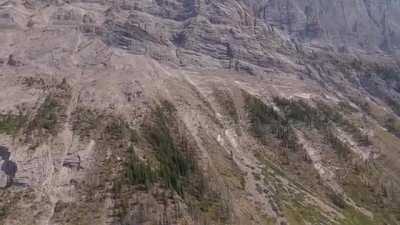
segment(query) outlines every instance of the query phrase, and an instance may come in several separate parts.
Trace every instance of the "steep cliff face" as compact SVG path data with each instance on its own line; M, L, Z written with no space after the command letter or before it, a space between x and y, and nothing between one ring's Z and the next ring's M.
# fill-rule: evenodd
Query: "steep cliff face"
M325 46L332 46L337 48L342 51L346 51L363 50L369 52L399 52L399 23L400 19L399 2L390 0L375 1L369 0L342 1L314 0L288 0L282 1L270 0L258 3L255 12L257 16L272 26L285 30L289 35L305 42L316 43Z
M398 14L400 7L398 1L307 1L299 0L277 1L191 0L115 1L92 0L60 1L31 0L27 1L0 1L0 224L15 225L71 225L106 224L110 225L169 224L275 224L279 225L334 224L359 225L400 224L400 68L396 53L398 46Z

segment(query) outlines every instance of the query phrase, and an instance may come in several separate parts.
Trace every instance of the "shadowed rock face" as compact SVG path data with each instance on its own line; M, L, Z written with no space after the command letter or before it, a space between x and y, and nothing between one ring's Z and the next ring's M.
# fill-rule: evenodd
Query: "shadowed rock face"
M8 148L4 146L0 146L0 156L2 160L0 160L1 166L0 170L1 168L0 176L3 178L0 178L0 187L4 188L12 184L14 178L17 171L17 167L16 163L10 160L9 159L11 154L8 150Z
M9 152L7 147L3 146L0 145L0 156L2 159L3 160L9 160L10 154L10 152Z
M166 0L168 1L162 0L156 0L155 3L155 7L158 12L156 14L169 19L175 19L173 20L183 21L189 18L196 16L198 12L196 11L198 10L196 5L197 1L195 0L180 0L176 1Z
M17 166L15 162L11 161L5 161L2 166L1 169L10 179L14 178L17 171Z

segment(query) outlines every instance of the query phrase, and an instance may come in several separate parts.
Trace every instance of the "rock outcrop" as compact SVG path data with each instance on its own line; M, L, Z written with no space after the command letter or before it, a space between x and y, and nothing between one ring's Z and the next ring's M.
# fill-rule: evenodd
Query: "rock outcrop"
M400 5L398 1L385 0L379 1L367 0L345 1L332 1L326 0L322 1L288 0L281 1L275 0L270 0L255 4L249 1L249 5L256 6L255 13L258 17L271 25L283 30L290 35L305 42L316 43L323 46L333 46L340 50L354 51L361 50L374 53L375 52L399 52L399 29L400 13L399 9Z

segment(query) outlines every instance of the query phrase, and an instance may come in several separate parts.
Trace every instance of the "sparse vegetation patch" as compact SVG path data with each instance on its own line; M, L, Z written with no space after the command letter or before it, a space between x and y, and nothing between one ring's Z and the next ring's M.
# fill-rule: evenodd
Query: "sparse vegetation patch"
M248 113L250 122L250 133L254 136L260 140L265 143L267 135L272 134L276 138L280 140L283 147L294 150L299 147L297 143L297 139L293 129L288 120L279 114L274 108L267 105L260 100L246 93L244 93L246 104L246 109Z
M152 183L156 181L159 172L154 170L150 165L144 162L139 158L135 152L134 148L131 144L128 149L128 159L125 166L126 166L126 177L130 185L144 185L144 187L148 188Z
M52 90L45 98L43 102L40 106L34 117L29 123L26 130L29 135L33 132L42 136L45 136L50 134L52 135L56 134L59 128L61 123L66 120L66 109L69 102L71 98L71 88L68 84L65 78L61 83L57 84Z
M160 175L167 186L172 188L179 193L183 193L183 188L184 184L187 180L187 177L194 171L194 161L190 154L188 151L188 144L186 139L182 138L177 141L175 141L170 130L176 128L174 122L176 122L174 117L175 109L169 102L163 102L161 106L157 106L153 113L151 124L144 127L143 132L148 142L152 147L155 153L155 156L159 162L159 170Z
M26 119L24 116L12 115L0 115L0 133L13 136L17 134L17 133L22 127L26 121Z
M333 148L340 159L347 159L349 155L352 152L349 146L341 141L330 129L326 129L325 134L325 139L330 146Z
M274 98L274 102L283 113L286 118L295 126L313 128L322 132L334 148L340 148L339 152L343 152L345 144L338 144L342 141L336 138L332 129L336 126L341 128L348 133L351 134L355 141L361 145L366 146L371 145L371 141L369 140L368 135L364 134L358 127L346 119L336 108L319 101L315 102L316 107L311 106L305 102L300 100L292 100L280 98Z
M54 129L57 124L60 115L59 114L61 110L61 106L59 104L53 97L49 96L48 96L40 108L36 117L34 121L33 122L35 127L42 129L49 130L49 131Z
M229 93L229 92L223 90L217 89L215 90L214 91L214 95L217 101L223 108L223 109L228 116L236 123L238 123L239 119L239 116L237 112L235 104L232 98Z

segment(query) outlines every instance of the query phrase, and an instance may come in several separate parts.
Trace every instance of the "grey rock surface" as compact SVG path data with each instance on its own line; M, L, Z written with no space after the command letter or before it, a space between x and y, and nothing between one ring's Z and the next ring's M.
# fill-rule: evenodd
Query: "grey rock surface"
M0 188L6 188L8 186L8 182L9 182L8 176L5 172L1 170L0 173ZM0 161L0 166L2 166L4 162L5 161Z
M267 0L269 1L254 2L248 1L248 4L256 7L255 11L258 17L271 25L284 30L289 35L305 42L316 42L322 45L332 45L342 50L364 50L368 52L379 52L398 53L400 44L400 2L395 0L345 0L341 1L321 0Z

